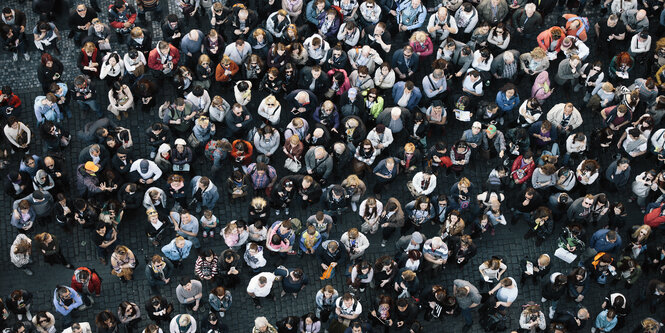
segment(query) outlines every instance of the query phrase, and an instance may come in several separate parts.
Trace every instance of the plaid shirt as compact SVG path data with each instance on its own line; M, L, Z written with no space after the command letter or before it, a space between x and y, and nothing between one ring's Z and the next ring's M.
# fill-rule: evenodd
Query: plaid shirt
M263 189L267 188L271 181L276 178L277 174L275 168L271 166L268 166L268 172L264 174L259 174L256 170L256 163L251 163L248 168L248 173L251 179L255 190L259 189Z

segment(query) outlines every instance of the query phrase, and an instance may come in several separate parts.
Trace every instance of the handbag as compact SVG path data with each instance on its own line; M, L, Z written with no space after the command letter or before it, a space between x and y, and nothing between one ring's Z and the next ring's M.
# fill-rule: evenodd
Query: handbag
M297 173L302 167L302 165L300 161L291 158L287 158L285 161L284 166L285 168L294 173Z
M189 145L193 148L197 148L200 144L201 142L196 137L194 133L191 133L188 138L187 141Z

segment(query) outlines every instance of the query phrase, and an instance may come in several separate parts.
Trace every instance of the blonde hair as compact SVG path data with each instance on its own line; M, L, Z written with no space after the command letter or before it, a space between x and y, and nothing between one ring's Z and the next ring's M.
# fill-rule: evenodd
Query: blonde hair
M464 177L463 177L459 180L458 184L464 186L469 187L471 184L470 180L468 178Z
M611 92L615 90L615 89L612 83L610 82L604 82L602 85L602 89L607 92Z
M131 37L135 38L139 37L143 35L143 30L139 27L133 27L135 28L131 29L130 34Z
M539 47L535 47L530 53L533 59L543 59L547 57L547 53L541 48Z
M267 204L266 200L262 197L256 197L252 199L250 205L255 208L258 209L264 208Z
M539 256L538 261L539 265L541 262L544 266L548 266L550 263L551 259L549 255L547 254L543 254Z
M426 42L428 35L423 31L419 31L421 30L414 32L410 38L410 42L414 42L415 41L419 43L423 43Z
M83 47L83 50L86 52L93 52L97 49L94 43L92 42L86 42Z
M646 230L647 231L646 238L647 236L648 238L652 231L652 228L648 225L642 225L639 227L633 232L632 236L633 238L637 238L642 230Z
M300 143L300 139L298 135L292 135L289 139L291 145L298 145L296 144Z
M416 277L416 273L411 270L406 270L401 274L404 280L409 281L409 282L414 280Z
M224 234L227 235L231 233L232 231L237 229L237 225L235 221L230 221L224 229Z

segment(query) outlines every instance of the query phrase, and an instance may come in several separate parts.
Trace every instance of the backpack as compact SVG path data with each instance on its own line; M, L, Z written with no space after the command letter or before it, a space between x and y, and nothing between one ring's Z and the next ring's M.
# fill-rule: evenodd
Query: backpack
M508 329L509 323L509 317L506 315L504 315L497 311L497 312L488 315L480 319L480 323L482 328L487 332L499 332Z

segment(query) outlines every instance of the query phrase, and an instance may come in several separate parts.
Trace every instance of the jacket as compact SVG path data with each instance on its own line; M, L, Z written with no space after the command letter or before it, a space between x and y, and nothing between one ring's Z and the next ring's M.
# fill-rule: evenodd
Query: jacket
M322 71L319 77L315 82L314 89L312 92L316 95L320 96L328 90L330 84L330 80L327 73ZM313 78L310 67L304 67L300 72L300 76L298 82L298 88L303 89L309 90L310 85L312 84Z
M79 281L78 277L81 272L86 271L89 275L88 289L87 293L98 295L100 295L101 289L101 279L95 271L90 269L86 267L78 267L75 271L72 277L71 282L71 287L78 292L82 292L83 286L82 282Z
M151 50L148 57L148 67L156 71L162 71L164 68L164 64L161 59L161 55L156 47L155 49ZM179 61L180 55L179 50L173 45L169 44L169 52L168 57L172 62L174 66L174 71Z
M78 308L83 304L82 300L78 292L77 292L72 288L64 286L71 294L71 298L74 302L65 308L65 304L62 299L58 296L57 287L54 291L53 296L53 303L55 307L56 311L64 316L69 315L73 310Z
M217 188L211 181L207 188L203 191L202 196L202 201L200 204L205 207L210 208L214 207L216 203L219 198L219 194ZM199 186L200 182L201 176L196 176L191 180L190 185L192 189L191 191L191 195L194 196Z
M483 0L477 7L478 13L482 21L488 22L492 25L503 21L509 12L509 8L507 3L505 0L501 0L494 11L492 8L491 0ZM493 12L496 11L496 14Z
M630 178L630 174L631 170L630 166L625 170L618 174L616 173L618 161L614 160L607 168L605 172L605 178L609 181L613 183L619 188L623 188L629 184Z
M85 170L84 165L82 164L77 167L76 174L77 179L76 182L76 192L78 196L83 197L87 197L91 195L103 192L99 186L100 180L97 176L88 174Z
M109 5L108 9L109 21L111 27L117 30L127 30L127 28L124 28L124 23L129 22L133 27L135 20L136 22L137 15L136 11L133 6L129 5L125 0L125 10L121 13L117 12L113 4Z
M665 213L663 210L663 206L665 206L665 203L661 203L659 206L653 209L647 213L644 217L644 224L648 225L654 228L658 227L664 223L665 223Z
M543 19L541 14L537 11L528 19L524 8L521 8L513 12L512 19L512 25L517 28L523 28L523 34L532 34L536 33L543 23Z
M547 114L547 120L551 122L554 126L560 126L564 117L565 103L561 103L554 105ZM578 127L582 125L583 119L580 112L574 106L572 113L568 122L568 126L572 127L573 130L577 129Z
M557 72L555 76L555 81L560 85L565 84L567 80L573 80L573 84L578 84L574 80L580 77L581 73L581 61L577 64L575 73L573 72L571 67L569 63L570 63L570 59L565 59L560 62L558 68Z
M359 255L363 253L370 245L369 241L365 235L360 232L359 231L358 236L355 240L355 243L352 245L351 241L349 237L348 232L346 232L341 235L340 242L349 252L353 246L354 251L352 255Z
M171 261L167 258L161 258L167 264L162 270L162 272L157 272L153 270L153 266L151 261L146 265L145 270L145 275L149 285L152 286L162 286L166 284L163 280L163 278L170 278L174 269L174 266ZM162 249L163 253L165 251Z
M519 61L520 54L518 50L510 49L512 50L507 50L495 56L490 66L490 73L494 75L499 75L497 76L502 77L504 71L505 63L504 58L504 54L508 52L513 54L515 63ZM518 74L516 69L515 74L516 75ZM508 79L514 79L512 78L505 78Z
M556 53L560 51L562 43L566 36L565 32L561 27L555 26L541 32L537 37L537 41L539 46L544 50L548 52L552 43L556 43L555 49ZM559 39L555 41L552 36L552 31L559 30L561 34Z
M333 170L333 158L328 153L322 160L318 161L316 160L314 152L316 147L311 147L305 155L305 164L307 169L312 169L314 174L318 175L322 175L321 178L327 179L331 174Z
M505 151L506 149L506 145L505 138L502 132L498 130L497 129L493 142L493 147L489 146L490 139L487 137L486 132L483 132L481 144L481 148L484 150L492 150L489 148L493 148L498 152Z
M185 240L185 244L182 249L178 249L175 243L177 239L173 239L171 242L162 247L161 251L167 258L173 261L180 261L188 257L192 247L192 242L186 239Z
M541 71L537 76L532 87L531 92L531 97L535 98L542 104L553 92L551 84L549 79L549 75L547 71Z

